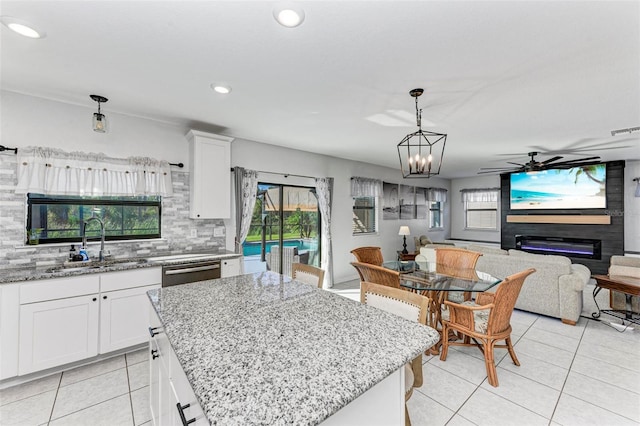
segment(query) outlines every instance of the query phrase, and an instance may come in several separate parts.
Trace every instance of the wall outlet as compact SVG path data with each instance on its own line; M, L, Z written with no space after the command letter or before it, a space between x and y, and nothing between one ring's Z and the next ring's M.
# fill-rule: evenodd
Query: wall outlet
M190 232L190 237L193 238L197 238L197 229L191 229Z

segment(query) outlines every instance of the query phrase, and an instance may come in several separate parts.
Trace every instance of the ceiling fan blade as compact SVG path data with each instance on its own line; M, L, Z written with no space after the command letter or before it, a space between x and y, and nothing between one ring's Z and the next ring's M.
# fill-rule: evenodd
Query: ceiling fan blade
M591 157L588 157L579 159L569 160L561 162L555 163L551 166L565 165L576 164L578 165L584 162L601 159L600 158L599 156L595 156Z
M563 158L562 156L556 156L541 162L542 165L546 165L550 163L552 163Z
M525 165L520 163L510 162L508 162L506 163L516 165L520 167L525 167Z
M505 170L503 171L515 170L511 168L497 167L492 167L486 168L488 167L482 167L484 168L480 168L480 170L491 170L498 171Z

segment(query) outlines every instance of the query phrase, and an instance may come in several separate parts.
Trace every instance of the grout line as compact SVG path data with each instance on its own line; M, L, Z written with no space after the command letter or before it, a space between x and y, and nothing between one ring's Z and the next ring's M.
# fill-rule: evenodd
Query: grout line
M125 358L125 364L127 364L126 370L127 378L127 383L129 392L128 393L132 420L133 426L135 426L136 421L134 411L133 409L132 394L129 372L129 367L126 361L126 355Z
M60 377L57 388L56 389L56 393L54 398L54 402L51 408L51 410L49 418L47 422L48 425L50 423L52 419L53 413L57 400L59 390L61 386L61 383L64 372L63 371L60 375Z

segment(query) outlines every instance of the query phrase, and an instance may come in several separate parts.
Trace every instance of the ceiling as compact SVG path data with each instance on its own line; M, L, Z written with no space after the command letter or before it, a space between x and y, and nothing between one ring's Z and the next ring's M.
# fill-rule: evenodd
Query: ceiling
M528 151L540 151L537 161L561 154L565 160L600 154L603 160L640 159L640 132L611 136L611 130L640 126L640 2L436 1L299 1L306 19L298 28L283 28L273 18L273 8L282 2L262 1L0 1L0 14L26 20L48 34L37 41L20 36L1 26L1 89L96 108L88 94L95 93L110 98L102 112L117 112L167 121L246 139L396 168L400 167L396 147L405 134L415 131L415 103L408 90L424 87L425 93L419 99L424 129L448 134L441 177L475 176L480 167L507 166L507 161L526 162ZM222 96L209 88L213 82L231 85L232 93Z

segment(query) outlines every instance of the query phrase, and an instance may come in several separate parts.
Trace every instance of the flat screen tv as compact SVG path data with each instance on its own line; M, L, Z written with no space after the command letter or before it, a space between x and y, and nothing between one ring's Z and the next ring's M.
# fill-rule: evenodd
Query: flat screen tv
M512 173L510 177L510 209L515 210L544 209L606 209L606 164L602 164L589 165L560 169L550 169L539 171Z

